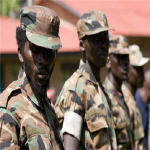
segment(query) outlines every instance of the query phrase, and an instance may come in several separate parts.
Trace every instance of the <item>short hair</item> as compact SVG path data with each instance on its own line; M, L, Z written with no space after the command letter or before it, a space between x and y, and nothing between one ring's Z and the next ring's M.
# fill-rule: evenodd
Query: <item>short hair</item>
M27 31L21 28L22 27L17 27L16 30L16 39L18 47L18 50L23 51L24 49L25 42L27 41L26 32Z

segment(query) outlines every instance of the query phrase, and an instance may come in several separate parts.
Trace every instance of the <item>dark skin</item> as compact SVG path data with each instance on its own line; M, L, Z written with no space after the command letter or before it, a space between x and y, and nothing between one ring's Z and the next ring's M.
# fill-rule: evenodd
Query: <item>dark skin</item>
M121 92L121 85L123 80L127 80L129 67L129 55L127 54L111 54L109 57L109 61L107 65L107 66L109 70L108 77L114 86L114 87L117 91Z
M46 94L47 88L49 84L49 80L52 73L53 68L55 63L56 53L55 51L41 47L35 45L31 43L27 40L25 43L23 51L19 50L18 52L19 60L20 60L22 64L28 79L32 89L34 93L38 99L41 99L41 97L46 97Z
M97 81L100 83L100 72L101 68L105 66L108 54L109 40L108 36L108 32L106 30L105 32L101 32L93 35L86 36L81 40L80 41L80 47L82 51L83 55L83 61L85 62L87 60L94 75ZM64 144L65 150L78 150L79 144L80 141L78 139L71 135L67 133L65 133L64 136Z
M146 72L144 76L144 85L140 90L140 94L142 98L145 103L149 103L150 101L150 70L146 71Z
M78 150L79 144L79 140L73 136L67 133L64 133L64 146L65 150Z
M129 73L128 82L128 87L134 96L135 94L135 93L137 89L142 87L143 86L144 78L144 66L134 66L130 65Z
M88 60L90 66L95 77L98 82L100 82L100 78L99 73L100 73L100 69L106 65L107 58L108 54L109 43L108 32L101 32L101 33L88 36L87 36L82 40L80 41L81 47L83 47L85 50L85 56L86 60Z

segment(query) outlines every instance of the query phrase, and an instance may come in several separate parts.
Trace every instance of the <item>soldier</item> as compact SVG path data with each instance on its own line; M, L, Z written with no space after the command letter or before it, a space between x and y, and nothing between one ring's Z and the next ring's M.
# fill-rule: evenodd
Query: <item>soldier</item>
M104 82L104 86L110 99L111 103L111 109L112 111L115 124L115 128L117 140L118 149L121 150L133 150L134 148L134 143L132 135L132 128L131 123L129 110L124 98L121 88L122 82L127 79L128 75L129 63L129 52L128 48L124 48L127 46L127 41L121 36L113 36L110 41L109 56L107 67L108 69L108 73L106 78Z
M63 146L60 139L58 128L58 123L56 115L53 109L50 104L50 102L46 96L46 92L48 85L50 77L52 73L55 62L56 55L57 51L61 46L60 38L58 34L59 30L59 26L60 20L56 13L52 10L48 8L40 6L32 6L28 7L24 7L21 11L20 20L20 27L17 27L16 32L16 36L18 47L18 53L19 59L22 65L21 69L19 73L19 77L17 81L12 82L3 92L0 96L0 149L7 149L16 150L23 149L36 150L38 149L43 150L47 150L51 149L56 150L63 150Z
M134 98L135 93L137 89L143 86L144 76L144 65L148 63L149 59L150 58L143 57L139 46L134 44L134 45L129 46L130 54L130 63L129 76L129 80L124 85L124 89L126 94L127 100L130 94L131 95L132 95L132 98ZM137 147L142 147L142 141L143 136L144 138L144 142L145 142L146 135L144 137L144 132L142 125L142 121L140 121L141 115L140 113L138 113L139 110L136 106L137 112L137 115L132 119L136 122L138 122L135 125L136 130L135 131L135 137L137 142L136 145L141 145ZM130 107L132 107L137 104L136 103L136 102L130 104L129 103ZM144 145L146 146L148 144L144 143ZM146 113L144 113L144 116L146 116ZM141 105L138 107L141 108ZM143 118L143 114L142 113L142 118ZM144 127L146 126L143 123ZM146 131L145 134L146 134L148 133ZM131 98L131 96L129 97Z
M138 58L136 54L137 53L140 57L141 56L143 55L139 54L139 49L138 52L135 50L140 48L138 46L134 45L131 46L129 46L130 56L130 65L128 81L123 82L122 87L122 91L124 95L124 97L129 109L131 118L133 131L134 141L134 145L136 150L139 149L143 149L143 146L146 144L143 144L144 131L142 123L142 117L139 109L135 101L134 94L135 96L135 92L138 87L142 86L143 82L143 71L142 67L138 67L138 64L141 64L142 60L143 61L146 63L142 58Z
M62 128L61 132L64 140L64 146L66 150L75 150L80 149L93 150L97 149L98 150L106 149L104 150L116 149L116 139L114 129L113 130L114 125L108 103L102 87L99 74L102 67L106 64L106 60L108 53L109 42L108 33L109 28L106 17L102 12L96 11L91 11L86 13L81 16L77 23L77 27L78 35L80 42L80 46L82 54L82 60L80 61L80 65L76 72L66 81L60 94L57 100L55 107L56 112L61 124Z

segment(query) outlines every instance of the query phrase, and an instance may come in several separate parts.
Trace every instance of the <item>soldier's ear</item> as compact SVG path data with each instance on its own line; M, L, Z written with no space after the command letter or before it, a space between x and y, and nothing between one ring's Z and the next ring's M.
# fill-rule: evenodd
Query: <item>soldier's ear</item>
M21 63L23 63L24 62L21 50L18 50L18 56Z
M107 58L107 62L106 66L108 69L111 68L111 63L109 55Z
M83 62L86 62L86 53L85 49L83 45L83 40L80 40L80 49L82 57Z
M83 40L80 40L80 49L81 51L85 51L85 48L83 46Z

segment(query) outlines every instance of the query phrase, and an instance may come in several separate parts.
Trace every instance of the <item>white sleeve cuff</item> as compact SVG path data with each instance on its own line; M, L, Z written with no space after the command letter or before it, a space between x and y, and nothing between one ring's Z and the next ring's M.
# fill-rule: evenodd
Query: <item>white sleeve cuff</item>
M62 130L62 134L66 133L65 132L70 134L74 136L75 137L80 140L81 131L82 123L82 117L76 113L71 111L67 111L64 116L64 120Z

